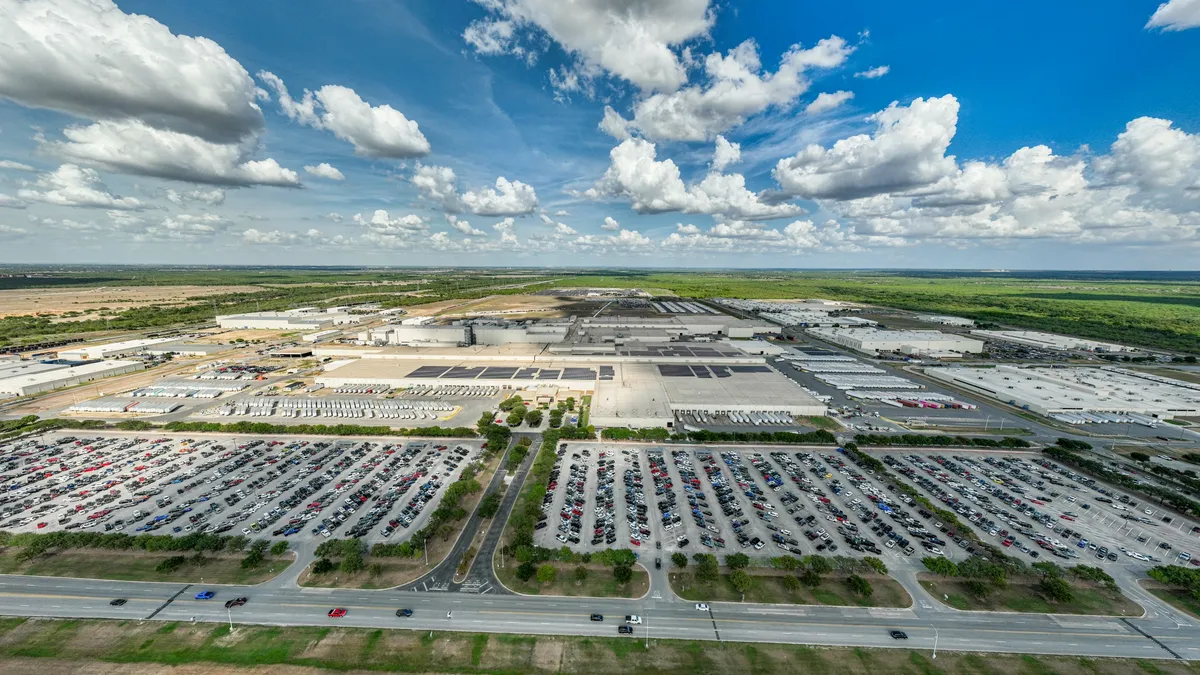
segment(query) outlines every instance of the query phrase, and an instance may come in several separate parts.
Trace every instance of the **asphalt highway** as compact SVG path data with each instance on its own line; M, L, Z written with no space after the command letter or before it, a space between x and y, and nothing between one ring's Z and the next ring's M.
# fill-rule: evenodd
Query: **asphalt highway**
M0 614L38 617L246 623L268 625L309 625L529 634L617 637L616 627L627 613L645 618L631 639L679 639L932 649L936 638L938 649L1191 660L1200 658L1200 628L1161 615L1153 620L1102 617L830 607L788 607L734 603L710 603L710 611L696 610L693 603L650 596L635 600L554 598L483 594L221 586L5 576L0 577ZM240 596L249 597L247 605L226 611L223 601ZM326 613L337 606L349 610L343 618L329 618ZM889 629L906 631L909 640L892 640ZM212 600L193 599L203 589L217 592ZM399 608L413 609L412 618L396 617ZM605 615L602 623L589 620L592 612ZM110 606L113 598L126 598L124 606Z

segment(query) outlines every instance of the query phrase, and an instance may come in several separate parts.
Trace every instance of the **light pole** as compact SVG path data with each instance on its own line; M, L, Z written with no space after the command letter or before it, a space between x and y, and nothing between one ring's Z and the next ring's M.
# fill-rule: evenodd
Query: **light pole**
M936 626L930 624L935 633L935 641L933 650L932 659L936 659L936 654L938 639L938 632Z
M229 624L230 632L234 631L233 630L233 627L231 615L231 609L227 607L227 612L229 619Z
M649 634L648 621L648 617L642 617L645 624L645 647L648 651L648 642Z

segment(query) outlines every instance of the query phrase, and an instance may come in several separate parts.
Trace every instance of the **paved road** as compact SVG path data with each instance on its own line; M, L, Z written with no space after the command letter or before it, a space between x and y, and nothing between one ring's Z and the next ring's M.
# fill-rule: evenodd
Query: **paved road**
M638 628L637 637L668 638L852 646L932 648L936 632L939 649L1144 658L1200 658L1200 630L1194 622L1181 623L1155 609L1153 618L1126 621L1118 618L962 612L922 608L920 602L912 609L873 609L805 606L797 607L712 602L710 611L697 611L692 604L669 597L634 600L550 598L484 594L215 586L4 576L0 578L0 613L7 615L173 621L233 622L273 625L331 625L554 635L617 637L615 625L627 612L642 615L648 623ZM226 612L222 600L242 594L251 598L246 606ZM332 620L325 615L333 606L349 609L347 617ZM893 641L887 634L892 629L905 630L911 638L906 642ZM217 591L214 600L196 601L193 596L203 588ZM414 610L413 618L396 618L395 611L403 606ZM605 622L591 622L587 616L594 611L606 615ZM122 608L108 605L116 596L129 599Z

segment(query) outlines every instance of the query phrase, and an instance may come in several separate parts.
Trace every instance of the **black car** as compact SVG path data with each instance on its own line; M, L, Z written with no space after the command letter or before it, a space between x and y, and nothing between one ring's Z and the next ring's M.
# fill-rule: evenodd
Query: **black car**
M230 608L244 606L247 602L249 598L243 597L240 597L226 601L225 608Z
M897 630L889 631L889 635L894 639L900 640L901 639L908 639L907 634L903 631Z
M627 624L618 626L618 634L633 634L634 630L632 626Z
M655 558L655 568L657 569L661 569L662 565L662 559L660 558Z
M406 608L398 609L395 613L397 617L411 617L413 614L413 610Z
M600 622L604 620L604 618L602 614L591 614L590 616L590 620Z
M124 598L114 599L114 600L110 601L110 606L123 606L128 601Z

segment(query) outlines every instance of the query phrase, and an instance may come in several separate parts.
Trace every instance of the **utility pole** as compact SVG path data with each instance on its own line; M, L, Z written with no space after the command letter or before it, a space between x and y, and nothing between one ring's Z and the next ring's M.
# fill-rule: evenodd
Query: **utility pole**
M229 626L231 633L233 630L233 625L231 615L231 609L227 607L227 613L229 617Z
M938 639L938 632L936 626L932 625L930 626L934 629L935 635L935 641L933 650L932 659L936 659L936 654Z

